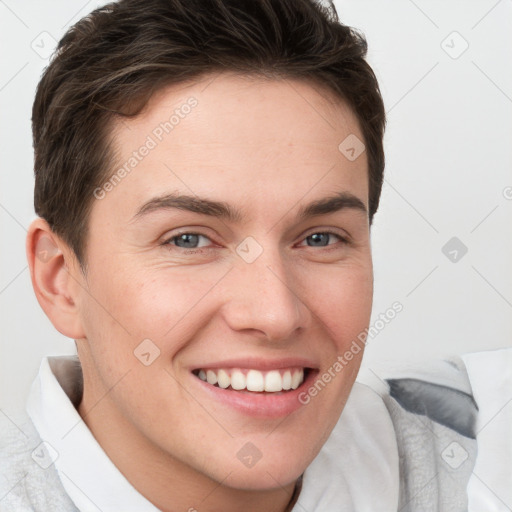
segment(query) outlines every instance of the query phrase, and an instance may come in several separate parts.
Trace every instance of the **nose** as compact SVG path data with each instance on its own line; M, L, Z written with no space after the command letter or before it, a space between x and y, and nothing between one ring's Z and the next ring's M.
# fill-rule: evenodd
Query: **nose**
M229 287L228 298L222 307L224 319L233 330L252 334L273 342L284 342L293 338L301 328L305 328L310 317L309 311L301 299L298 291L294 289L293 276L291 272L277 250L271 253L267 249L257 260L252 263L237 261L236 268L230 273L229 282L224 284Z

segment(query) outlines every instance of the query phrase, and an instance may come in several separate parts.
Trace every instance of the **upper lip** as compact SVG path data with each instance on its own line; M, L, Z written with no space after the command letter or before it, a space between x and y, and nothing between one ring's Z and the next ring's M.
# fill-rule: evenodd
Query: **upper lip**
M303 358L291 357L289 358L274 359L252 358L246 358L223 360L196 365L190 369L193 370L206 369L213 369L242 368L253 369L261 371L266 371L284 369L297 367L304 368L318 369L318 366L313 361Z

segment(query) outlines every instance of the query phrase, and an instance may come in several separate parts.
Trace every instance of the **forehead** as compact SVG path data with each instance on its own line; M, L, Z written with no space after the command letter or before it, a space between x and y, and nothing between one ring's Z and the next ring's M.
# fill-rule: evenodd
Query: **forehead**
M356 192L367 205L367 163L365 154L352 161L346 158L338 146L349 137L363 139L356 116L346 104L327 89L312 82L284 79L275 80L226 74L207 76L196 82L169 86L154 95L142 113L137 118L116 120L113 131L116 162L112 173L121 175L102 202L110 204L120 214L133 215L135 209L152 195L181 191L213 199L229 199L243 207L255 206L258 199L289 204L308 194L308 199L342 190Z
M158 142L171 143L221 144L252 145L266 141L269 145L281 144L286 140L289 144L320 145L332 145L332 138L335 133L349 131L363 138L355 115L342 99L325 86L311 80L271 79L258 76L222 73L205 76L199 81L173 85L162 89L153 95L141 114L134 118L120 118L113 124L114 142L118 148L134 147L141 142L140 135L150 135ZM193 140L187 139L186 135L193 135Z

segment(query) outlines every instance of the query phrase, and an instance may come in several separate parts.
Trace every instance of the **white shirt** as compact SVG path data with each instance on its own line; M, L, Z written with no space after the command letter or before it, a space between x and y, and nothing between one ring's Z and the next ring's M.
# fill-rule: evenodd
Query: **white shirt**
M379 395L365 385L356 382L341 417L321 451L304 472L302 490L292 512L332 512L342 510L349 512L397 511L398 506L399 477L398 462L398 452L394 430L389 414ZM49 358L44 358L39 373L32 387L27 404L27 411L49 452L62 483L70 498L81 512L155 512L159 510L130 484L105 453L83 421L50 367ZM73 359L68 357L51 358L59 367L59 378L73 375Z

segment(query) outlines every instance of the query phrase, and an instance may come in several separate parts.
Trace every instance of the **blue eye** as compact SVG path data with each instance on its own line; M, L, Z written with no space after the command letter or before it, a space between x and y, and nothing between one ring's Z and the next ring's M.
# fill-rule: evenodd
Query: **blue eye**
M341 236L334 233L328 232L317 232L319 233L314 233L305 238L305 241L310 242L309 247L324 247L333 244L329 243L330 237L336 237L340 241L344 241Z
M211 243L211 241L207 236L191 232L185 232L170 238L165 244L172 247L176 247L182 249L187 249L191 250L208 247ZM300 245L311 247L326 247L334 245L338 242L347 243L347 240L338 234L331 232L316 232L304 238Z
M204 244L200 245L200 240L204 238L207 242L209 239L203 235L192 233L183 233L171 238L169 241L169 243L181 248L188 249L194 249L199 247L203 247L208 244Z

